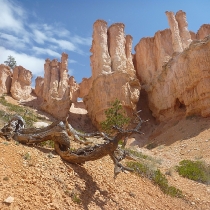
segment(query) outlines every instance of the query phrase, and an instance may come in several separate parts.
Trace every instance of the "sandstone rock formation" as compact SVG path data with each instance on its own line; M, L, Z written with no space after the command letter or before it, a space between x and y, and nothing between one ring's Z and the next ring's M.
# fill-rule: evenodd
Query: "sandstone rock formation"
M44 78L43 78L39 76L39 78L38 76L35 80L35 85L36 83L35 87L34 92L37 96L38 97L42 98L43 94L44 82Z
M74 78L72 75L69 79L70 93L70 98L71 102L76 103L77 101L77 99L79 95L79 83L78 85Z
M9 67L3 64L1 64L0 67L0 95L4 94L5 92L6 94L10 92L11 85L12 79L12 73Z
M142 87L148 94L149 107L152 112L154 117L159 121L163 121L179 115L194 115L209 116L210 112L209 105L210 101L209 84L210 79L209 75L210 63L209 57L210 53L210 37L206 37L210 34L209 25L202 25L197 34L188 31L187 27L186 14L182 11L178 11L175 17L174 12L166 12L171 30L158 31L154 37L146 38L141 39L135 48L136 52L134 61L136 70L141 83ZM204 40L199 41L199 40L205 38Z
M166 11L166 14L168 18L169 25L171 30L172 36L172 40L173 48L174 52L181 52L183 51L182 42L180 37L178 24L176 20L175 16L173 12L170 12Z
M210 116L210 58L210 36L201 42L196 42L190 45L189 49L184 50L181 54L175 55L163 69L162 73L156 77L152 84L150 84L150 88L146 91L148 92L149 106L152 111L154 116L159 120L162 121L177 115L181 113L187 115L200 115L204 117Z
M27 70L21 66L16 66L13 70L13 76L12 80L11 89L10 91L13 98L17 100L26 100L30 97L32 90L31 86L32 72L28 70Z
M136 54L135 55L135 66L137 75L139 78L142 85L146 85L148 86L153 80L162 70L162 66L169 61L174 51L173 50L171 31L168 29L165 30L157 32L154 37L152 37L142 38L138 44L135 47Z
M210 35L210 24L203 24L199 29L197 33L196 38L199 40L203 39L207 36Z
M55 59L51 61L47 58L44 67L44 78L37 78L36 81L35 93L40 97L43 101L41 105L41 109L51 114L55 117L59 119L64 120L68 114L72 101L76 101L78 96L78 85L75 81L73 77L69 78L68 71L67 63L68 55L65 53L63 53L61 58L61 62L59 62Z
M186 13L181 10L180 10L176 13L175 17L178 24L179 32L180 37L182 42L182 48L184 49L188 47L189 47L190 43L192 42L190 33L188 29L188 24L186 18Z
M111 71L111 59L108 50L108 46L107 39L108 41L107 30L107 24L105 21L101 20L98 20L94 23L93 28L93 43L91 48L90 51L92 54L90 58L91 62L92 74L93 81L100 73L110 73Z
M83 78L82 82L79 84L79 93L78 97L80 98L84 98L87 94L88 95L90 88L91 90L92 84L92 79L93 81L92 77L88 78Z
M93 40L91 50L92 54L91 58L92 76L92 86L88 94L84 97L84 101L90 117L94 125L98 127L101 121L105 120L104 111L110 107L110 103L114 101L117 97L121 101L123 106L129 115L135 108L135 106L138 101L140 93L140 85L138 80L136 77L134 68L132 60L131 48L132 42L132 36L125 36L124 31L124 24L120 23L113 24L108 29L105 21L98 20L94 23L93 30Z

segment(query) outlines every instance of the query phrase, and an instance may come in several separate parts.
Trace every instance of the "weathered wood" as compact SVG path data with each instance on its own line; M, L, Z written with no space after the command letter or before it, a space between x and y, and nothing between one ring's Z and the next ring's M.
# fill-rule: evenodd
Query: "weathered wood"
M76 130L68 123L67 118L65 124L61 121L57 121L46 127L38 129L36 128L32 128L24 129L25 122L21 116L14 116L1 130L0 135L6 138L12 138L17 141L24 144L30 144L39 143L45 141L50 140L54 141L55 151L60 155L62 159L68 162L73 163L79 164L84 163L87 161L93 161L101 158L107 155L111 157L115 166L114 171L115 177L119 172L131 169L125 167L119 162L126 157L125 153L119 157L115 154L118 148L119 141L127 137L133 133L140 133L139 128L141 127L142 121L140 121L135 129L125 130L116 126L113 128L117 131L115 137L110 137L106 134L101 132L87 133L83 133ZM97 144L93 146L87 146L74 151L70 151L70 135L73 139L80 143L84 143L85 144L90 143L85 137L93 137L102 138L105 140L103 144Z

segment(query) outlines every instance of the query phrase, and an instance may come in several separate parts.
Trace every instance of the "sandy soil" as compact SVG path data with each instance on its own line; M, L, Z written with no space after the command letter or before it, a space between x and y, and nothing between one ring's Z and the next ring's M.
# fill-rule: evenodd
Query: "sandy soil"
M171 197L166 195L148 179L143 177L139 177L129 172L119 174L115 180L113 177L113 163L109 157L105 157L99 160L79 165L70 164L64 161L51 149L34 146L28 146L19 144L14 141L7 141L0 138L0 210L21 210L30 209L34 210L38 209L42 210L53 209L74 209L97 210L101 209L108 210L144 210L148 209L172 210L191 209L206 210L210 209L210 186L202 184L180 177L174 169L180 160L187 159L198 160L203 160L210 164L210 118L191 117L191 118L175 119L163 124L157 125L152 122L144 127L145 137L137 136L129 141L130 146L144 153L153 157L160 162L159 166L162 172L166 172L166 176L170 184L182 190L184 194L184 199ZM79 118L74 112L74 122L81 121L82 108L78 105L80 112ZM146 145L150 143L155 143L156 147L151 150L146 149ZM14 200L10 205L4 202L10 195Z

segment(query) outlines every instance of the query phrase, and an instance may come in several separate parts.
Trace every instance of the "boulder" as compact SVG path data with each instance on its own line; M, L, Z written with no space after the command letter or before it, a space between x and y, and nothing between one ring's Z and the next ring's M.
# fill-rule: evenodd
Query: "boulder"
M28 70L27 70L21 66L16 66L13 70L13 76L12 80L11 89L10 91L13 98L17 100L26 100L31 96L32 88L31 88L32 72Z
M0 67L0 95L4 94L6 93L7 95L10 91L12 80L12 73L9 67L3 64L1 64Z

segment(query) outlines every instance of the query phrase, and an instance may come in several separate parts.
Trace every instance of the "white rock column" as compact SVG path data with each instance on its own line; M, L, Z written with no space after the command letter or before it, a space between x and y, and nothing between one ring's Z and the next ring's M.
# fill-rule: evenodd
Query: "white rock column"
M174 51L175 52L181 52L183 51L182 42L180 37L178 24L175 18L175 16L173 12L170 12L166 11L166 13L168 20L169 24L172 34L172 43Z

